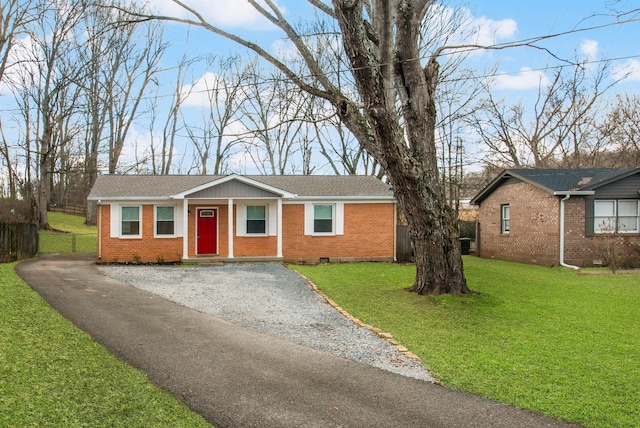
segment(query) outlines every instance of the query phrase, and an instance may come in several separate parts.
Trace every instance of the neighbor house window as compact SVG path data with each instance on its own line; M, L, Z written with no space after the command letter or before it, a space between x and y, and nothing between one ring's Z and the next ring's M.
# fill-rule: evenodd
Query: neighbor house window
M598 200L594 202L594 231L597 233L637 233L640 231L639 222L640 201L636 200Z
M140 206L122 206L121 209L121 234L124 236L140 236Z
M333 216L334 212L333 205L314 205L314 233L333 233L334 218Z
M510 233L510 206L507 204L503 205L501 205L501 233L506 234Z
M175 235L175 210L173 206L156 206L156 235Z
M246 206L246 234L266 234L266 206Z

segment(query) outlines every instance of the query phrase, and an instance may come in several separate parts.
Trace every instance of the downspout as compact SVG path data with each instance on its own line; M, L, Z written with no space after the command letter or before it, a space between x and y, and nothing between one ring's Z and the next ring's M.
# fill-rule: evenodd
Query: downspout
M560 200L560 226L559 249L559 264L564 267L579 270L577 269L581 269L577 266L566 264L564 261L564 253L565 229L565 206L564 202L571 198L571 194L566 194L565 197Z

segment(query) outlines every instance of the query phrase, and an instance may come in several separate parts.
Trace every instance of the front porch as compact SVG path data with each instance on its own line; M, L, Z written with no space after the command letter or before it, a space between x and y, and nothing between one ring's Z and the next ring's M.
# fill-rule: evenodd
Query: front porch
M281 257L270 256L240 257L229 257L207 256L198 256L191 258L182 260L182 264L187 265L208 266L212 266L236 263L281 263L285 260Z

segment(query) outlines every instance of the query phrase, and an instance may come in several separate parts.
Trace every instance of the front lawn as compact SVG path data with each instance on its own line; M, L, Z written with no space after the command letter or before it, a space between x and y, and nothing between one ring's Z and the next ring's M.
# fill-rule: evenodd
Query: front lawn
M0 426L7 427L39 426L44 427L127 427L134 426L157 427L205 427L210 425L169 393L161 390L150 383L144 374L120 361L52 309L26 284L14 272L15 263L0 264Z
M479 294L460 297L451 296L425 297L403 291L412 283L415 272L414 266L383 264L334 264L314 266L291 266L312 281L333 300L357 318L390 333L412 352L420 356L432 373L446 385L513 405L592 427L640 426L640 275L579 275L569 269L556 269L465 257L465 271L470 288Z

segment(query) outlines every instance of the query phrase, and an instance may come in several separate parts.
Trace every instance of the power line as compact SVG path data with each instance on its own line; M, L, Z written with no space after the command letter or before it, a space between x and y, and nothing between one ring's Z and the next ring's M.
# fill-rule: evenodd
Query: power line
M626 20L613 22L594 26L579 28L549 35L536 36L515 41L500 43L490 46L464 45L448 47L449 52L442 51L441 56L450 56L477 50L487 50L505 49L515 47L533 47L533 43L578 33L638 22L640 18L631 18ZM475 76L466 76L455 78L443 79L440 83L457 82L528 73L559 69L579 65L568 63L554 66L548 66L510 72L498 72ZM584 66L640 58L640 54L635 54L606 59L586 61L578 64ZM258 82L235 85L239 88L245 88L258 85L266 85L287 79L269 79L265 78ZM157 94L140 97L142 101L157 99L175 98L176 93L168 94ZM352 71L366 69L364 67L349 70L340 69L323 74L326 76L346 74L350 75ZM209 93L217 90L213 88L195 91L190 91L188 96ZM306 81L316 79L319 75L308 74L299 77ZM423 56L419 58L403 60L404 62L417 61L425 61L427 57ZM20 112L22 109L0 109L1 112ZM627 12L625 15L638 14L640 10ZM380 67L391 64L380 63L374 67ZM161 71L176 69L178 67L168 67Z
M576 66L576 64L561 64L559 65L523 69L516 71L507 71L483 74L479 75L443 79L439 83L461 82L498 77L516 75L521 75L527 73L541 72L566 68ZM635 54L606 59L586 61L579 63L580 66L588 66L620 61L635 59L640 59L640 54ZM266 78L262 79L258 82L233 85L239 88L247 88L255 86L267 85L271 83L275 83L287 79L283 77L282 79L274 78ZM177 95L175 92L171 94L161 94L149 95L141 97L142 101L167 98L173 98ZM190 91L187 98L192 95L197 95L215 92L219 89L211 88L200 90ZM8 109L0 109L2 113L21 112L24 110L19 108ZM313 79L314 75L301 76L304 79ZM346 73L346 71L337 71L328 74Z

